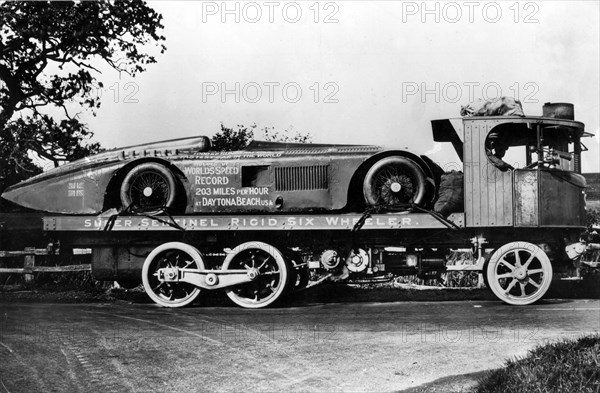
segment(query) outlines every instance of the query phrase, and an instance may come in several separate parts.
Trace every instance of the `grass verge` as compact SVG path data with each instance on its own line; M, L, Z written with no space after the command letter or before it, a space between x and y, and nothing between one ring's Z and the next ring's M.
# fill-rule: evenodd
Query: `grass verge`
M483 393L501 392L505 393L538 392L600 392L600 335L596 335L585 336L575 340L566 340L556 343L540 346L534 349L523 359L508 360L504 368L492 371L481 379L472 392Z

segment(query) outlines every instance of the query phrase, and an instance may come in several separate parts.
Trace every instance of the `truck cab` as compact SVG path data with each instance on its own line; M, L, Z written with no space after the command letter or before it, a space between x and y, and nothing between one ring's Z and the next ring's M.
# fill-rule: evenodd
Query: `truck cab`
M583 123L569 119L542 117L491 116L436 120L432 121L434 140L438 142L451 142L463 163L464 177L464 203L465 223L466 227L556 227L585 228L585 179L581 174L581 151L586 148L581 144L580 138L592 135L585 133Z

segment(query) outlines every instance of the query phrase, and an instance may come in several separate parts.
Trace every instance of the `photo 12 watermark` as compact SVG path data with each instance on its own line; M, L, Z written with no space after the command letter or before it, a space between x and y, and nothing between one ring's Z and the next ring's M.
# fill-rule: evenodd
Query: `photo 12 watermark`
M507 19L515 23L524 23L535 24L540 23L539 16L540 6L538 2L512 2L508 1L492 2L464 1L465 2L415 1L402 1L402 23L448 23L453 24L462 22L471 23L481 22L490 23L497 23Z
M116 342L123 340L130 342L135 340L146 341L151 341L159 343L173 340L183 336L188 336L202 341L221 342L242 342L251 345L262 345L266 342L278 342L287 344L304 343L326 343L339 341L339 327L334 324L324 323L307 325L290 323L255 325L240 323L200 322L195 329L189 331L167 330L161 332L139 327L126 326L116 322L112 323L99 336L93 337L77 328L70 326L48 326L36 323L30 324L10 324L6 321L0 321L0 340L11 341L29 341L34 343L61 344L72 342L78 343L95 342L100 340Z
M107 87L101 84L93 87L90 92L91 96L99 100L103 98L103 97L114 103L135 104L140 103L138 96L140 89L139 85L135 82L127 82L117 81Z
M423 343L448 343L452 344L469 342L499 343L501 342L526 344L535 343L539 340L539 328L535 326L524 326L516 324L512 324L505 326L488 326L470 325L464 326L459 324L453 325L421 323L416 325L408 324L403 324L399 327L403 343L413 342L417 341Z
M267 81L259 82L214 82L203 82L201 85L202 103L216 102L225 103L288 103L293 104L302 101L311 101L315 103L339 103L338 94L340 90L338 83L329 81L323 82L315 82L304 84L292 81L284 82Z
M247 23L251 24L262 23L288 23L292 24L308 22L309 23L339 23L339 18L340 6L338 2L305 1L297 2L283 2L273 1L257 2L223 1L219 2L213 1L205 1L201 3L201 12L198 19L203 23L215 22L222 23Z
M426 82L408 81L401 84L402 102L406 103L410 101L415 101L423 103L432 102L439 103L443 102L450 103L470 103L479 99L488 100L504 96L510 96L524 103L539 103L537 96L540 91L539 85L535 82L526 81L524 82L518 82L500 83L492 81L485 82L473 81L465 81L459 82L453 81L439 82Z

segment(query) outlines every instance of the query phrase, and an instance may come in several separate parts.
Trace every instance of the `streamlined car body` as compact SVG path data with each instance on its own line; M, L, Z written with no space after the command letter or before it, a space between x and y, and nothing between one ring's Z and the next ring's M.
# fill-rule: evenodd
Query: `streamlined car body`
M243 150L227 152L211 150L210 139L201 136L146 144L111 150L58 167L8 188L1 197L25 207L46 212L69 214L98 214L111 209L131 213L147 213L200 214L205 213L363 211L366 206L377 206L396 209L407 209L415 205L427 206L432 203L442 170L428 158L400 150L386 150L378 146L309 144L265 142L255 141Z

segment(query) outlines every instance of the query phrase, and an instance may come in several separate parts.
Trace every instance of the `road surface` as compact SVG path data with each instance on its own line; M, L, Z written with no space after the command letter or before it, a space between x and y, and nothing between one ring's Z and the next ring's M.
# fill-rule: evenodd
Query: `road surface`
M230 307L195 307L180 309L164 309L151 304L132 304L120 301L106 304L39 304L6 302L0 296L0 392L185 392L208 391L238 392L243 391L398 391L454 375L474 373L502 366L505 359L524 355L537 344L600 331L600 300L551 300L527 307L513 307L494 301L418 302L316 304L261 310L248 310Z

